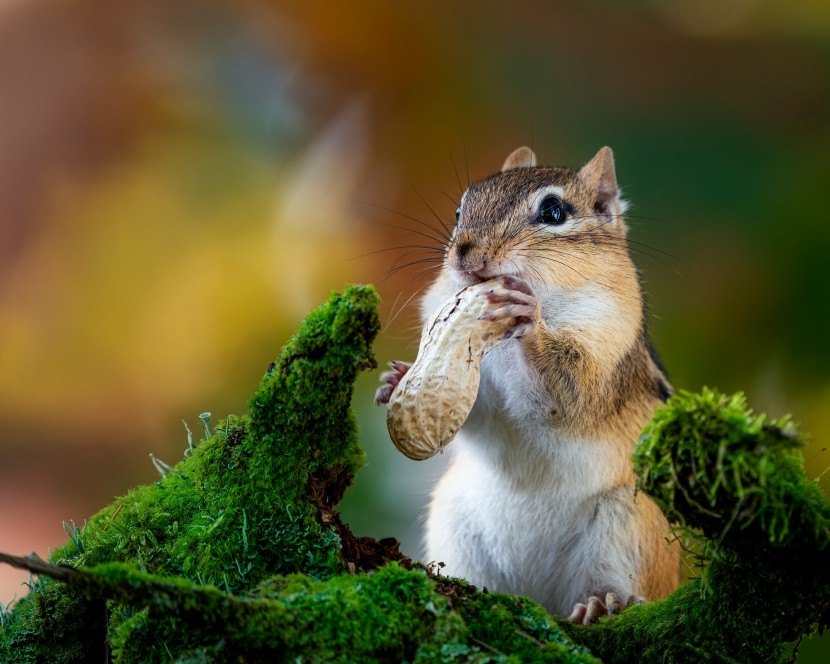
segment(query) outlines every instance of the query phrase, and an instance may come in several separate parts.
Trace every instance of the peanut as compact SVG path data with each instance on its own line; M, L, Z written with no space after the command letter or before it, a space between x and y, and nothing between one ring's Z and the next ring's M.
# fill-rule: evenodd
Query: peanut
M443 304L424 326L417 358L394 390L388 402L387 425L390 436L398 449L411 459L420 460L433 456L452 440L465 422L475 402L480 378L480 362L489 351L499 345L515 322L512 318L497 320L481 320L481 316L492 306L487 297L488 293L501 294L507 292L501 277L465 288Z

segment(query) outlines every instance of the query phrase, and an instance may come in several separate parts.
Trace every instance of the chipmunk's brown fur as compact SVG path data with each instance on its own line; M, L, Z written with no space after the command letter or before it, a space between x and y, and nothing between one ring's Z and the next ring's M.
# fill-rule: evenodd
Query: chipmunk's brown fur
M459 206L457 226L447 250L444 269L423 300L424 317L463 287L499 276L513 279L516 297L494 301L488 317L515 318L515 336L484 358L478 397L469 418L451 447L455 452L450 468L436 486L427 524L428 556L447 563L447 571L494 590L528 594L555 612L566 612L593 594L607 599L610 606L633 595L656 599L667 594L679 584L679 551L666 543L667 521L646 495L635 495L631 453L641 430L672 390L648 338L638 274L627 249L623 202L619 195L610 148L603 148L579 173L563 168L537 167L532 151L522 147L509 156L500 172L468 187ZM586 605L579 604L573 619L591 621L607 607L594 598Z

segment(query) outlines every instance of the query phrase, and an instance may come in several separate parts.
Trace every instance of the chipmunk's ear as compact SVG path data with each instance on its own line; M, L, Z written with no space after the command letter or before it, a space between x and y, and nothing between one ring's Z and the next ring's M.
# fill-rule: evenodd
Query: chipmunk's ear
M517 168L532 167L537 165L536 156L532 150L526 146L522 146L513 151L506 159L501 169L502 172Z
M594 211L599 215L607 215L615 218L623 212L624 206L619 197L619 190L615 174L613 154L612 149L606 146L600 149L594 157L579 171L578 175L594 199Z

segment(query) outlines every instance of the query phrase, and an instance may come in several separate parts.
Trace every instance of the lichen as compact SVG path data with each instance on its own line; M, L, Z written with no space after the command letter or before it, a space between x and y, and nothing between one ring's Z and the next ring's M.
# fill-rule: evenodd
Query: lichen
M334 508L363 458L349 401L357 370L375 365L369 348L378 329L376 293L368 287L351 287L311 314L268 372L250 402L250 415L225 419L178 464L155 484L135 489L90 519L84 528L68 527L69 542L52 554L51 562L0 555L0 560L25 567L39 575L29 595L0 617L0 660L12 662L79 662L108 657L117 662L331 661L354 662L622 662L777 662L789 656L784 645L830 620L830 503L805 475L799 451L803 442L788 419L771 420L748 411L743 396L725 397L711 390L674 396L646 429L633 456L641 490L649 493L686 536L697 538L696 577L664 600L637 605L587 628L571 625L526 598L490 593L438 575L400 556L392 542L355 539Z

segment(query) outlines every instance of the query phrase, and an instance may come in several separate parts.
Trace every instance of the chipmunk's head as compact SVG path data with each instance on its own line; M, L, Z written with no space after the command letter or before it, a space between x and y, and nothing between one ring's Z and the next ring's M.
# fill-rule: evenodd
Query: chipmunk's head
M590 280L602 261L628 255L625 245L626 227L622 217L626 205L619 195L611 149L605 146L578 173L569 169L537 166L535 154L528 147L520 147L508 156L500 172L470 185L463 195L456 212L457 223L447 252L447 267L453 282L464 286L502 275L512 275L531 283L577 287Z

